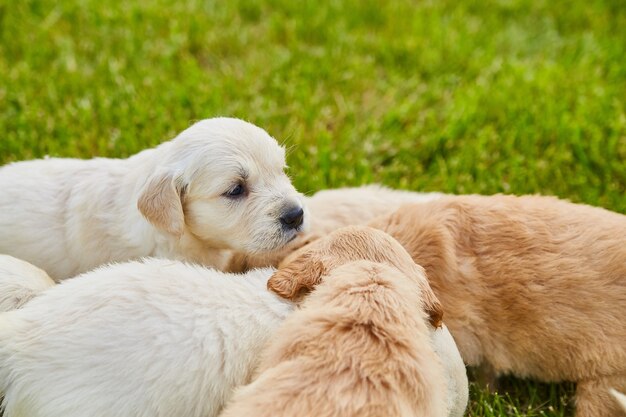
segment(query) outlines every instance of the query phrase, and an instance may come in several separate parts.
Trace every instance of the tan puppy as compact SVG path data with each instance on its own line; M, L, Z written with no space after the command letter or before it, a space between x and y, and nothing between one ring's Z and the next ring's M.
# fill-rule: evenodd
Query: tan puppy
M289 256L281 264L281 268L268 281L268 288L285 298L296 301L313 289L321 282L323 276L328 274L332 270L344 264L359 260L367 260L380 263L385 263L396 268L409 277L421 277L423 273L423 268L415 264L404 248L394 239L385 233L365 226L351 226L343 228L332 233L326 238L317 240ZM426 311L432 326L440 327L442 323L443 311L439 301L431 289L427 280L417 279L417 285L421 286L422 309Z
M274 341L265 353L258 378L250 385L239 390L221 417L266 416L334 417L427 416L440 417L446 415L445 386L443 367L430 342L425 312L421 309L423 288L427 288L426 279L419 267L413 270L420 274L410 277L389 265L365 261L347 263L330 271L314 293L305 300L301 309L288 318L273 337Z
M421 290L419 310L427 313L431 326L431 335L435 349L446 367L447 403L448 416L462 416L467 403L468 390L465 369L458 355L454 357L457 350L454 342L444 326L442 330L433 331L435 327L441 326L442 312L439 302L432 292L423 274L423 269L415 264L401 245L387 234L368 227L360 226L351 226L336 231L293 254L283 262L281 269L272 276L268 282L268 288L288 299L297 300L304 294L319 284L324 277L340 266L358 260L366 260L391 266L399 270L406 276L412 278Z
M424 193L390 189L379 185L367 185L359 187L350 187L322 190L309 197L304 197L304 204L308 211L310 226L307 232L299 236L281 250L270 253L247 254L240 252L232 254L225 270L229 272L244 272L253 268L272 266L277 266L282 259L292 252L320 237L325 236L342 227L353 225L366 224L375 218L386 214L390 214L404 204L431 201L445 195L434 192Z
M462 196L446 197L433 202L402 207L392 215L375 220L371 225L389 233L404 245L415 261L426 269L430 284L446 310L446 321L466 363L473 365L488 364L497 372L549 381L577 381L577 415L594 417L623 415L607 391L609 387L626 391L626 216L598 208L571 203L554 198L533 196L520 197L500 196Z

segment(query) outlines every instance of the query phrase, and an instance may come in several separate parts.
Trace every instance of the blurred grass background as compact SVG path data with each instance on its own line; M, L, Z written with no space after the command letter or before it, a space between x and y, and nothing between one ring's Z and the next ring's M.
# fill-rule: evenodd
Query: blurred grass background
M172 137L195 120L220 115L241 117L261 126L289 147L290 174L299 190L310 193L323 188L378 182L397 188L458 193L544 193L601 206L626 214L626 5L623 0L377 1L372 0L300 1L279 0L181 1L0 0L0 163L49 155L80 157L104 156L123 157ZM572 414L571 385L546 385L509 379L502 381L508 394L491 394L475 383L468 415L560 416Z

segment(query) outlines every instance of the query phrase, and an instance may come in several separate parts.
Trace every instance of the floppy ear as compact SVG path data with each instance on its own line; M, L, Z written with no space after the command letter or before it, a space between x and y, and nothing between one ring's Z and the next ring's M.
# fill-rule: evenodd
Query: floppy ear
M422 297L424 305L424 309L429 317L429 321L433 327L437 328L442 327L443 321L443 314L444 316L443 308L439 300L428 286L422 287Z
M423 307L429 318L429 321L433 327L437 328L442 326L443 316L443 308L440 302L430 286L425 272L423 268L419 267L421 271L416 275L422 279L418 279L418 284L420 288L421 296L423 303Z
M321 282L322 276L326 274L327 270L322 260L311 253L306 253L299 256L274 273L267 282L267 288L282 297L291 300L298 298L304 292L312 290L315 286Z
M179 237L183 234L184 228L184 216L182 202L182 186L176 183L173 173L169 172L157 172L149 178L145 186L141 191L137 204L138 209L146 219L156 227Z

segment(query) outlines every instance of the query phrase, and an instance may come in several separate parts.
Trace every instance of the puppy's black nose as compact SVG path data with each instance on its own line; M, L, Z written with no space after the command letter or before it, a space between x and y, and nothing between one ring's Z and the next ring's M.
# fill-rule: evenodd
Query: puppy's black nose
M303 208L299 207L295 207L287 210L280 218L280 222L287 228L294 229L300 226L303 222L304 213Z

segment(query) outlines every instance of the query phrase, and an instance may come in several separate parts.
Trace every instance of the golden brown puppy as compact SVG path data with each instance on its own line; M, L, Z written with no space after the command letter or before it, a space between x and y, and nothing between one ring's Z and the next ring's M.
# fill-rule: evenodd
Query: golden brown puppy
M626 216L598 208L571 203L554 198L533 196L499 196L449 196L428 203L408 205L370 223L395 237L426 270L430 284L446 310L446 321L466 363L473 365L488 364L498 373L551 381L578 381L576 397L578 417L623 416L608 390L610 386L625 392L626 385ZM293 254L283 262L286 270L298 271L299 284L287 275L279 273L267 284L287 296L309 286L328 259L308 249L313 244Z
M626 216L601 209L548 197L530 196L450 196L429 203L404 206L391 215L375 220L371 225L389 233L405 247L416 262L426 269L430 284L446 310L446 321L466 363L471 365L488 364L498 373L551 381L578 381L576 397L578 417L623 416L608 391L609 386L626 391Z
M405 249L394 239L384 232L364 226L349 226L333 232L326 238L317 240L289 256L281 263L281 267L268 281L268 288L283 297L292 300L297 301L321 282L323 276L339 266L353 261L364 260L391 265L410 277L423 277L423 268L415 263ZM417 278L416 282L421 288L421 296L424 302L420 306L427 313L430 323L435 327L440 327L442 323L443 311L440 303L430 287L427 280Z
M412 268L412 277L387 264L359 261L326 270L328 274L317 288L303 303L302 308L287 319L275 335L262 361L259 377L251 384L238 390L221 417L267 417L288 416L311 417L370 417L423 416L441 417L447 415L443 367L431 346L425 312L421 308L426 279L420 267Z

